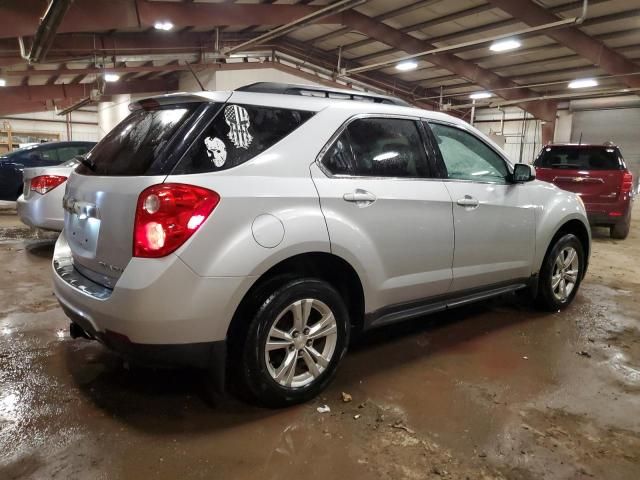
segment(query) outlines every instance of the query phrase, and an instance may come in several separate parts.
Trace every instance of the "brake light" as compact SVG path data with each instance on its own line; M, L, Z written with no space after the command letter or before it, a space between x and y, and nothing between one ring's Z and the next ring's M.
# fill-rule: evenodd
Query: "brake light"
M630 193L632 189L633 180L633 176L632 173L626 171L623 175L622 179L621 188L621 194Z
M219 203L220 197L216 192L200 187L182 184L167 183L149 187L142 192L138 199L135 218L133 255L136 257L155 258L166 256L181 246L204 222Z
M38 176L31 179L30 190L35 192L41 195L43 195L65 182L68 178L64 176L48 175L41 175L43 176Z

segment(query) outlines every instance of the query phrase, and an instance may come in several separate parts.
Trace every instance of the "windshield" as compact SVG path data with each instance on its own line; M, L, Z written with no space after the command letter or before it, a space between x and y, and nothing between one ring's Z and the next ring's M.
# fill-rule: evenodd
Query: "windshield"
M618 151L616 147L598 146L556 146L545 147L538 158L535 163L535 167L546 168L572 169L579 170L616 170L624 168L623 163Z
M183 104L137 110L133 112L112 130L85 156L86 160L76 171L84 175L129 176L144 175L182 124L198 106L198 104Z

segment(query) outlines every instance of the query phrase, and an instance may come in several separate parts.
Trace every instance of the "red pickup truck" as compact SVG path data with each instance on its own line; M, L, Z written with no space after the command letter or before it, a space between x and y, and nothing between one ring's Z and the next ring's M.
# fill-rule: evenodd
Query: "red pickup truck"
M578 194L582 198L591 224L595 226L605 226L610 228L611 238L622 239L627 237L630 228L633 191L633 176L626 166L619 148L611 144L600 145L570 144L551 144L544 147L534 163L538 179L553 183L561 188Z

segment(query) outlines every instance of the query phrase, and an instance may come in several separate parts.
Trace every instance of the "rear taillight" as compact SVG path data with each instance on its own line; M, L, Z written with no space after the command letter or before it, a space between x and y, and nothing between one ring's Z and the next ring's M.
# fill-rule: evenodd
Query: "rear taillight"
M43 175L32 178L30 184L30 190L35 192L41 195L43 195L65 182L68 178L64 176L48 175Z
M146 189L141 193L138 199L135 218L133 255L137 257L154 258L163 257L174 251L184 243L200 226L204 222L219 203L220 197L216 192L203 188L189 185L168 183L153 186Z
M633 176L632 173L628 172L627 172L623 174L621 186L621 194L630 193L632 189L633 180Z

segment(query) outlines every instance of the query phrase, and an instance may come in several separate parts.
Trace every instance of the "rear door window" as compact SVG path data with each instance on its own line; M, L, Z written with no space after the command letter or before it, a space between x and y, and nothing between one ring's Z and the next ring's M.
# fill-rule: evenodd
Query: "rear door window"
M546 168L566 169L577 170L618 170L624 168L623 163L616 148L609 147L579 146L568 146L564 147L545 147L542 151L535 163L535 167Z
M231 104L227 104L217 114L203 133L193 144L174 170L172 174L184 174L219 171L229 169L244 163L271 147L298 128L312 116L314 112L260 106Z
M344 175L378 177L413 178L423 178L429 175L425 148L416 122L410 119L390 118L361 118L351 122L329 150L323 160L323 164L333 175Z
M87 154L86 158L91 167L84 163L78 167L77 172L86 175L123 176L134 176L146 174L155 160L160 157L179 127L188 119L199 104L180 104L147 109L140 109L133 112L112 130Z

